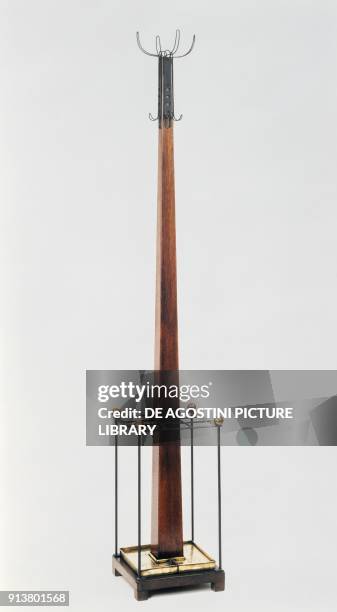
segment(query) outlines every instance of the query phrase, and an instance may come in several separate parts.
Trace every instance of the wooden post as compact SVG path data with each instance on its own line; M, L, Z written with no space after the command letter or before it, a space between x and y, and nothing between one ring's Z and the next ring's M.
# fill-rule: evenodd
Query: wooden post
M179 384L178 377L179 362L178 357L177 287L176 264L175 196L174 173L174 155L173 126L159 128L158 168L157 252L156 292L155 357L155 367L158 384ZM179 430L179 426L171 428L169 439L160 434L153 448L152 497L152 525L151 552L156 558L161 559L183 556L182 494L181 485L181 454Z

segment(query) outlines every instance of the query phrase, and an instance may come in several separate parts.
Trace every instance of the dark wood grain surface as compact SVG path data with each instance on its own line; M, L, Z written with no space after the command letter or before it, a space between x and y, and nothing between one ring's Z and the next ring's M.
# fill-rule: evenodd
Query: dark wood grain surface
M157 380L160 384L160 377L165 377L165 371L178 371L179 366L178 353L177 288L176 259L175 194L174 169L174 150L173 127L167 128L159 128L158 169L157 246L156 295L155 352L155 370L158 371ZM179 430L172 430L170 442L162 439L153 448L152 501L151 551L158 558L182 556L183 550L182 502L181 479L181 455ZM178 373L174 378L174 383L178 384Z

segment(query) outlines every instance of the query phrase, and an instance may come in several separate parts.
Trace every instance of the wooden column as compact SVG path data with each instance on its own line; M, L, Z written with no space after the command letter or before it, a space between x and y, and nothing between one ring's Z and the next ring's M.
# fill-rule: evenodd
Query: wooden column
M174 158L173 127L159 127L158 174L157 250L156 293L155 356L155 366L157 383L178 384L178 338L177 305L176 248L175 209ZM182 500L181 481L181 461L179 428L173 426L169 435L158 433L157 444L153 448L152 501L152 524L151 553L159 559L183 556Z

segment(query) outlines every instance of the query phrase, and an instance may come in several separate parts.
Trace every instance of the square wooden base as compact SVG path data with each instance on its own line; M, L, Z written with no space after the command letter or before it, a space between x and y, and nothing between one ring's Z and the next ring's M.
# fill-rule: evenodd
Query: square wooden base
M182 588L202 584L209 583L214 591L223 591L225 587L225 574L223 570L217 568L204 570L162 575L155 576L139 577L135 571L118 555L113 555L112 562L113 572L115 576L122 576L132 586L136 600L140 601L145 600L153 593L170 588Z

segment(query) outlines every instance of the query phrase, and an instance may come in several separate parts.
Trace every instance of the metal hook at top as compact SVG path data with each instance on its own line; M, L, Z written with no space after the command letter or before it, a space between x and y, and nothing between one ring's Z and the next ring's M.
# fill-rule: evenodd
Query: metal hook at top
M137 30L136 35L136 37L138 46L142 52L146 54L147 55L154 57L158 57L158 54L154 54L147 51L143 48L140 41L139 33Z
M155 39L156 53L149 52L143 47L140 41L140 38L138 30L136 33L137 42L138 46L142 52L149 56L154 57L168 57L181 58L187 56L192 50L194 46L196 37L193 35L192 43L190 47L186 53L179 55L174 55L177 53L180 43L180 29L176 29L175 38L173 46L171 50L169 49L164 50L162 47L160 36L156 35Z
M176 31L174 44L172 49L171 51L171 55L173 56L175 54L179 47L180 41L180 31L178 28Z
M192 43L188 51L181 55L175 56L175 59L185 57L189 54L190 54L193 49L195 43L196 37L197 36L193 35Z
M156 45L157 55L159 56L162 52L161 42L160 37L158 34L156 37Z
M139 32L136 33L137 42L138 46L143 53L149 56L158 58L158 112L155 118L150 112L149 117L151 121L158 121L159 127L170 128L174 121L181 121L182 115L176 117L174 110L174 97L173 60L176 58L181 58L190 54L194 46L196 37L193 35L192 43L189 49L184 53L176 56L180 43L180 30L177 28L172 49L164 49L162 45L160 36L157 34L155 38L155 43L156 53L149 52L141 45Z

